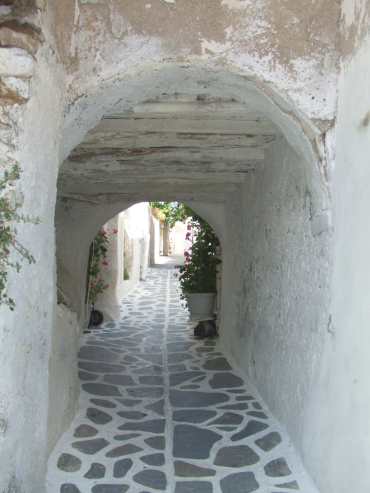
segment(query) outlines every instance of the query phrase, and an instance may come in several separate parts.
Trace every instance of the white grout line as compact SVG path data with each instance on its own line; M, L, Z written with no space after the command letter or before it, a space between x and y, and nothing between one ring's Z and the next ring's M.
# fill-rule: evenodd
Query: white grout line
M170 280L170 269L167 274L166 287L166 295L165 302L166 306L165 313L165 318L163 331L164 335L163 344L163 356L164 366L163 370L165 387L164 388L164 398L165 400L164 413L166 421L165 435L166 445L165 451L167 475L167 491L175 492L175 473L172 453L173 447L173 437L174 427L172 417L172 411L169 394L170 388L170 375L168 367L167 336L169 324L169 309L170 287L171 287Z

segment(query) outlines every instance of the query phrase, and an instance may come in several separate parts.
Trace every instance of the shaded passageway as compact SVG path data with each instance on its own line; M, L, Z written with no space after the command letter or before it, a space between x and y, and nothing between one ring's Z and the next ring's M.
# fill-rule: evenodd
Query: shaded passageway
M170 261L149 270L148 278L137 287L122 304L121 320L107 323L104 327L83 336L79 357L79 373L81 384L79 410L70 428L61 438L49 461L48 493L139 493L161 491L181 493L241 493L250 492L271 493L292 491L315 492L295 455L289 440L253 390L220 352L215 339L200 341L193 338L186 311L181 304L176 276Z
M89 112L81 110L78 129L73 126L66 127L74 142L66 139L65 158L59 171L56 210L57 286L66 296L66 305L81 327L84 323L86 274L89 247L100 226L121 211L141 201L178 201L186 204L212 226L221 244L222 266L217 314L221 351L234 361L256 387L280 422L284 424L299 454L306 460L306 445L311 436L316 415L310 412L318 370L316 364L327 336L330 251L330 222L328 191L322 170L321 147L317 145L316 130L301 113L298 119L293 107L283 106L264 86L230 73L196 65L189 67L168 64L156 73L149 69L120 85L120 100L112 98L112 104L100 108L103 99L98 98ZM126 410L116 407L106 408L108 422L102 428L110 430L96 453L88 454L94 464L104 465L104 477L95 479L113 493L111 481L121 483L141 493L154 484L134 487L144 468L162 467L160 488L179 493L174 483L184 477L175 475L174 460L195 460L192 464L212 471L190 471L187 481L203 479L208 493L212 482L214 493L244 493L248 480L250 491L273 493L296 487L290 471L297 471L293 460L280 444L267 452L256 442L270 433L263 425L266 420L261 411L232 390L233 400L224 391L234 384L238 392L239 379L228 382L222 368L207 382L185 381L183 392L203 392L201 388L186 389L187 385L203 386L217 395L201 403L190 393L186 409L217 410L217 414L196 423L173 426L171 406L182 402L167 400L167 433L166 466L147 465L141 457L153 454L140 436L129 438L129 456L110 457L120 426L125 426ZM151 327L151 307L148 302L158 300L159 288L155 288L135 313L139 318L126 321L136 330L154 331L164 329ZM74 398L63 408L48 412L56 440L63 433L74 414ZM191 456L173 457L173 441L180 426L189 427ZM89 467L76 462L77 473L63 473L57 486L72 484L76 477L89 479L88 491L96 486L92 493L103 491L90 477ZM136 374L128 388L114 384L110 398L141 400L131 396L138 384L146 386ZM123 478L114 478L114 462L128 459L136 462ZM94 380L84 382L83 392L99 385L112 385L112 377L92 373ZM144 407L162 399L157 394L150 400L133 404L144 408L142 422L158 418ZM55 354L75 353L74 339L56 344ZM65 365L51 381L70 382L73 365ZM206 370L203 365L186 359L177 372ZM127 372L127 365L121 365L119 352L124 350L124 344L109 353L108 364L113 352L120 371ZM70 436L68 451L58 449L58 453L80 454L80 460L87 455L70 445L79 438ZM50 384L50 402L56 402L56 386ZM193 442L194 437L213 446L205 449ZM168 315L171 328L175 309L169 309ZM87 409L93 403L89 402L81 410L85 421ZM207 426L205 437L197 430L200 425ZM247 436L253 426L261 427L260 431ZM141 377L153 377L149 367L144 373ZM278 477L274 465L281 471L289 474ZM233 476L241 471L254 475ZM222 421L230 418L233 424L225 425ZM176 329L185 336L185 326ZM61 457L53 455L54 466ZM237 403L237 409L223 408ZM163 359L159 347L156 358ZM204 455L194 456L199 448ZM140 360L147 361L144 350ZM105 401L106 395L94 396ZM92 363L85 357L83 365ZM278 460L285 457L289 465ZM194 379L204 377L196 372ZM223 447L236 447L219 452ZM135 370L142 371L143 362Z
M128 395L150 374L136 375L129 387L103 381L104 375L133 376L80 370L95 379L82 383L109 385L126 396L91 396L83 388L80 413L75 419L79 390L77 351L88 316L86 281L90 246L100 227L121 211L143 201L182 201L213 226L222 246L222 274L218 309L219 347L253 383L275 417L283 424L307 470L322 493L368 492L370 481L370 355L370 283L369 184L370 122L370 2L366 0L157 0L140 2L136 0L6 0L0 3L0 81L2 180L6 185L3 201L2 290L15 304L15 311L0 305L0 492L45 493L46 464L60 437L65 437L51 460L57 493L65 482L64 493L83 489L80 480L95 461L102 478L84 478L87 482L132 484L139 468L164 469L169 492L174 478L171 442L166 442L166 468L141 461L151 448L138 435L127 442L143 449L124 457L105 457L115 446L109 443L98 452L86 455L71 444L96 438L119 443L113 436L129 432L113 430L130 422L164 419L150 409L125 408L117 399L145 399ZM126 356L138 357L128 339L136 337L145 344L141 332L163 330L163 317L154 328L149 317L160 295L158 285L155 294L145 294L138 321L131 313L125 330L118 321L98 334L83 335L82 343L108 350L108 363L126 372L130 367L119 362ZM261 491L285 493L289 488L274 486L291 480L266 476L264 465L284 455L281 444L266 454L255 442L265 435L263 431L245 440L258 456L258 464L245 467L244 472L254 472ZM102 431L91 437L64 435L74 419ZM114 461L136 460L125 477L112 480ZM239 471L226 467L214 476L187 480L214 482L214 491L220 493L219 479ZM107 424L97 424L86 416L88 406L108 414ZM192 425L232 437L238 430L219 430L211 419ZM65 466L76 472L55 469L61 453L70 453L78 458ZM214 470L214 453L225 444L220 440L215 443L211 459L199 459L199 466ZM31 255L19 271L17 258L19 244ZM147 413L140 421L117 415L128 410ZM248 409L227 411L243 415L242 430L253 407L247 400ZM103 408L89 399L108 400L117 407ZM201 409L220 412L230 401ZM86 359L86 348L80 363L97 364L100 360ZM290 457L286 457L291 471L298 471ZM171 277L170 271L155 270L158 275ZM148 492L151 488L137 485L138 493ZM128 344L113 344L116 335ZM309 490L299 477L300 490ZM178 385L201 385L191 380ZM197 343L189 350L198 356ZM203 366L185 359L185 365ZM169 327L174 324L169 308ZM223 388L208 391L224 394ZM177 329L185 337L184 326Z

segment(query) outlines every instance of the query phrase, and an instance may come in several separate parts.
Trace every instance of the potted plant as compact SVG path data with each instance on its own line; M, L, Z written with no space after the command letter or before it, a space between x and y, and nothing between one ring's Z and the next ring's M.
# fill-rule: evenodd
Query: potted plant
M219 243L218 239L210 225L200 217L190 208L185 204L177 202L152 202L151 205L156 212L160 211L164 218L164 221L171 227L178 221L188 222L188 230L186 239L192 244L185 252L185 265L180 267L179 279L182 292L182 297L186 300L190 314L191 320L206 320L214 317L217 277L217 266L221 261L217 254Z
M190 314L191 320L205 320L213 318L216 293L217 266L221 262L217 255L217 249L220 242L209 224L198 216L194 214L188 224L187 240L192 242L190 249L185 252L185 264L180 269L179 279L183 297L186 300Z

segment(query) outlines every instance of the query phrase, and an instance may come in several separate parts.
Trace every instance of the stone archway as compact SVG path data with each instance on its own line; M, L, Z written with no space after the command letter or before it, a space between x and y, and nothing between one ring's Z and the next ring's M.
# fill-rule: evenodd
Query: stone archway
M355 482L359 491L369 484L367 474L366 415L369 403L366 381L368 355L366 351L368 291L368 235L365 229L368 200L366 189L368 144L366 107L368 11L363 0L342 2L319 0L308 9L306 0L251 2L235 0L192 2L189 9L182 0L133 3L83 1L7 0L1 8L1 148L8 163L15 158L24 170L20 180L26 212L42 218L39 227L20 226L19 234L36 256L37 264L23 269L21 277L10 275L9 287L19 307L15 313L2 312L2 349L4 376L0 384L2 451L0 490L28 488L32 493L42 491L47 445L48 364L55 330L54 209L58 166L120 99L121 94L143 75L160 94L156 72L172 65L181 66L185 84L186 71L207 70L217 79L217 74L228 72L259 89L282 115L281 121L273 120L297 154L269 153L269 163L279 154L282 174L253 176L243 195L227 197L229 235L244 254L230 256L229 272L236 273L236 294L229 303L230 319L239 321L230 328L240 342L233 353L261 388L278 415L283 415L310 469L322 488L347 491ZM335 255L331 255L329 243L332 232L328 177L335 202ZM289 315L301 331L302 346L293 325L286 325L291 345L282 337L274 337ZM325 292L333 263L332 312L328 314ZM282 394L288 403L299 404L300 418L281 406ZM313 271L307 259L316 257L321 266L322 279ZM78 204L64 203L76 220L80 215ZM262 193L273 200L257 210L255 206ZM296 371L298 355L303 354L304 377ZM76 245L85 236L69 226ZM304 297L312 310L300 309L298 298ZM279 364L272 364L274 352L283 355ZM268 252L275 254L262 266L261 258ZM306 250L291 231L300 231ZM307 211L306 215L294 218L293 209ZM284 241L277 241L277 230L284 231ZM263 375L264 369L274 367L276 373ZM334 142L334 126L338 130L339 144ZM88 216L91 210L85 203L82 214ZM295 200L293 190L298 182L299 192ZM348 432L348 441L342 439L343 428ZM350 361L349 369L343 369L343 360ZM304 269L296 276L298 262ZM142 102L133 96L134 105ZM265 291L268 298L258 296Z
M192 203L210 215L210 224L219 225L218 233L224 243L224 271L222 321L224 347L258 386L277 416L284 420L297 446L301 446L301 429L317 369L312 367L312 358L319 358L328 318L331 245L331 217L327 173L325 141L320 129L268 86L245 76L197 65L183 66L169 64L155 70L145 67L128 77L121 77L75 106L69 113L64 130L64 161L59 174L59 197L56 216L59 254L65 284L63 291L71 290L74 310L81 314L81 288L85 278L86 250L101 223L134 202L149 200L177 200Z

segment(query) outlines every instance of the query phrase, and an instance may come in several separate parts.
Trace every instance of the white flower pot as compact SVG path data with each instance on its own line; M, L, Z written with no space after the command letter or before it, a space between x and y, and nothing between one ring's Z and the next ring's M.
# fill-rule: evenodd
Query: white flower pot
M214 314L215 301L216 295L215 293L187 293L186 296L187 303L190 314L190 319L194 321L199 320L205 320L213 318Z

